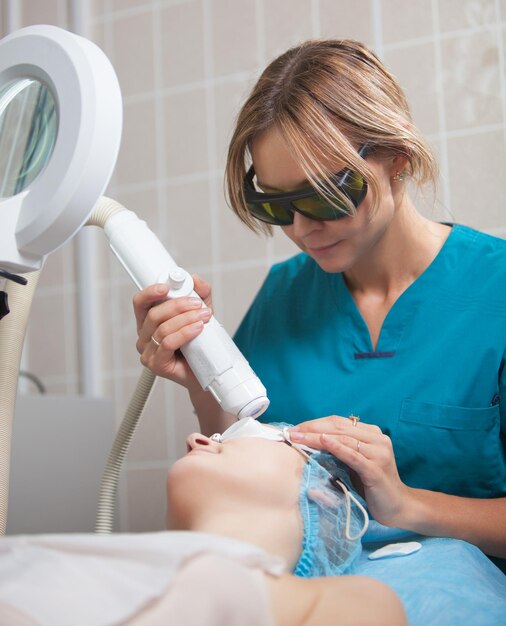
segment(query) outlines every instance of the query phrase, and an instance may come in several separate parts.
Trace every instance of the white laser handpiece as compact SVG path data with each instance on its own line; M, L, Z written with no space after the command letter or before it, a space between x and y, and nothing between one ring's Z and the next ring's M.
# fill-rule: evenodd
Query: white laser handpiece
M269 404L265 388L228 334L213 315L200 334L183 346L181 350L202 388L210 391L224 411L234 414L239 418L251 417L255 418L265 411ZM200 298L195 291L192 277L183 269L179 267L147 224L138 218L133 211L123 210L109 217L104 227L111 249L139 289L158 283L166 283L170 288L167 298L190 296Z

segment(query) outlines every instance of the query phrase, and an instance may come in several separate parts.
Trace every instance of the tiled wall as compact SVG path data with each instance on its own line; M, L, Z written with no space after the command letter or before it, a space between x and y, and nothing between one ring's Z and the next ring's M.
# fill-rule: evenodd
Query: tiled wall
M407 91L416 121L434 146L440 158L441 178L435 204L430 193L418 200L421 210L435 218L454 220L502 235L506 232L506 87L505 82L506 0L354 0L96 0L90 3L90 37L107 53L117 71L124 96L124 128L122 149L108 193L145 218L174 256L187 270L198 272L214 284L214 312L232 334L272 262L292 254L295 250L282 234L268 240L254 236L239 223L224 203L222 175L227 143L237 108L266 62L292 44L310 37L350 37L365 41L381 55ZM122 530L147 530L163 528L165 475L168 464L184 450L184 437L197 426L184 392L165 381L159 381L129 455L120 495L120 526ZM78 391L78 370L74 246L72 242L49 258L34 305L27 345L28 366L55 392L72 393ZM103 393L114 399L119 421L139 372L131 298L135 290L98 235L99 274L94 286L100 302L100 338ZM71 23L66 1L25 0L21 3L23 24L46 22L64 26Z

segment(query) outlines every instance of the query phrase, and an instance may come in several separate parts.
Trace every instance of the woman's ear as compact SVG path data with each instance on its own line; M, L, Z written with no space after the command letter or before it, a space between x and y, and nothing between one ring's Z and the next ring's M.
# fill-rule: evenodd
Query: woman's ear
M405 172L406 167L409 163L409 156L404 153L399 153L393 158L390 172L391 178L398 180L399 174L404 173L408 174L410 172Z

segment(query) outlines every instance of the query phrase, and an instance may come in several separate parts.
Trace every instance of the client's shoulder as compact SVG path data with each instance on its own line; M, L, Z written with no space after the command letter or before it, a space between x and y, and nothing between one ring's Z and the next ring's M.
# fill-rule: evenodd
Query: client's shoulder
M339 615L339 624L346 626L356 626L364 624L371 626L407 626L407 620L400 600L391 588L379 581L363 576L334 576L310 579L287 574L280 577L265 576L266 582L271 600L275 626L292 626L296 624L303 626L318 626L335 622L336 615Z

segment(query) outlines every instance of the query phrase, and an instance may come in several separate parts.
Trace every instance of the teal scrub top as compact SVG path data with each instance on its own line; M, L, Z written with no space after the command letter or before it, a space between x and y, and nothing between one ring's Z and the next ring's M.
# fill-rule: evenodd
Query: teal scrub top
M506 496L506 241L455 224L440 253L420 277L398 298L386 317L375 351L372 346L368 329L340 273L326 273L305 253L273 266L234 339L266 387L271 404L261 421L296 423L329 415L359 415L362 421L378 425L392 440L400 476L407 485L462 496L485 498Z

